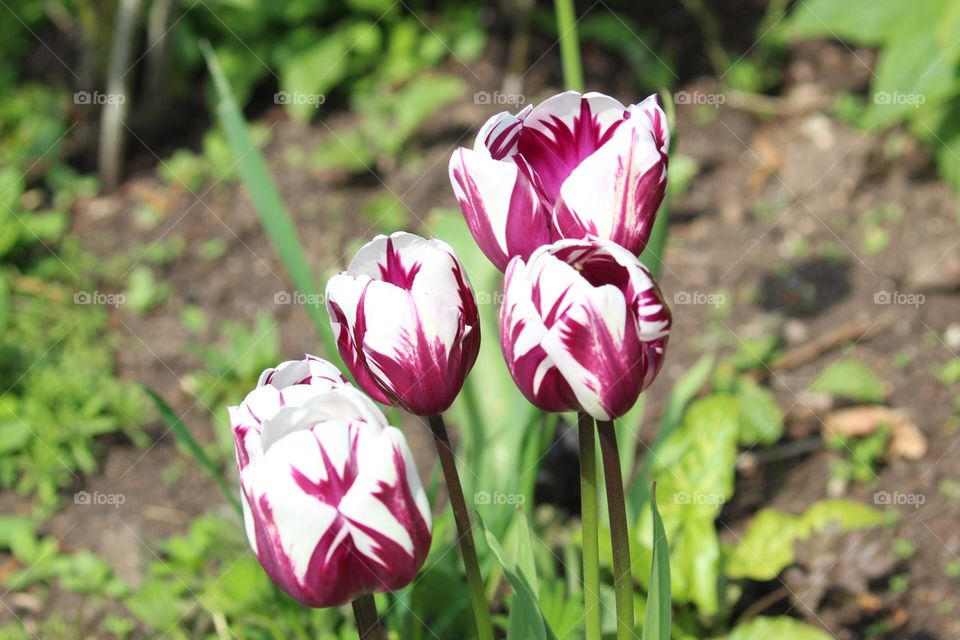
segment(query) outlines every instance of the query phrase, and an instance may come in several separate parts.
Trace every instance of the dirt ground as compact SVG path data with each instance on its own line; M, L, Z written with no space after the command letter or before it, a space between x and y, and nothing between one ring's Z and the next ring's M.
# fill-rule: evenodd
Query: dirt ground
M960 638L960 584L944 568L960 559L960 498L944 488L960 475L959 437L950 419L956 390L939 383L932 373L960 349L943 341L960 316L960 235L956 194L936 179L929 154L895 132L857 131L810 105L840 89L864 92L869 79L870 52L851 52L838 44L822 42L792 48L777 114L769 116L731 100L715 109L679 106L677 153L692 157L702 167L687 193L672 203L672 226L661 287L669 299L682 292L724 296L733 301L722 314L710 304L674 304L675 328L664 373L648 393L654 399L651 426L661 397L704 350L737 346L740 340L777 331L792 348L863 318L883 328L864 338L846 341L798 367L770 374L768 379L788 417L788 437L774 448L782 451L798 440L813 443L797 455L745 455L734 501L722 513L724 538L735 540L758 507L775 506L795 513L831 494L827 482L836 453L826 450L817 437L824 407L806 391L818 374L847 353L870 365L889 386L889 404L909 415L929 442L921 460L884 462L872 486L853 484L846 495L870 504L880 491L923 496L923 505L903 507L896 527L867 532L862 540L905 538L917 546L914 558L901 562L895 572L908 575L908 589L895 593L884 579L871 583L869 593L853 595L829 588L815 611L794 606L789 595L772 603L766 613L790 611L842 638L862 638L878 620L886 626L874 638ZM279 324L284 354L293 357L316 348L310 322L303 307L273 305L274 292L290 289L242 188L231 182L206 187L196 194L169 188L150 167L131 176L118 193L82 203L75 212L74 229L87 249L102 257L121 254L137 243L150 243L175 234L187 243L183 257L157 273L172 285L172 294L160 307L142 317L118 308L111 322L123 338L118 364L122 377L147 381L171 402L187 423L209 434L209 415L190 395L187 374L200 365L179 316L185 304L200 306L210 318L252 321L261 309L270 309ZM266 154L318 272L342 263L352 240L374 234L370 219L356 212L385 186L402 197L411 229L434 207L456 207L447 179L447 158L491 112L486 106L463 103L440 113L416 142L421 160L356 180L290 168L290 149L307 150L351 117L342 113L309 127L290 122L277 110L261 114L272 130ZM170 435L158 424L149 427L157 442L146 452L118 441L108 449L99 476L86 479L75 488L126 494L127 502L118 509L93 509L69 504L46 525L65 550L89 548L106 557L121 577L136 583L160 539L182 531L191 518L223 502L215 487L199 470L188 465L173 485L156 481L178 456ZM890 244L871 256L862 251L865 215L890 202L901 206L903 218L884 223ZM545 95L559 89L555 75L544 66L526 77L526 95ZM166 212L162 224L146 231L127 213L146 201ZM882 292L923 293L920 305L877 304L874 296ZM497 65L486 61L473 68L487 90L497 89ZM202 245L220 237L228 248L217 261L201 258ZM613 77L594 86L629 101L642 97L621 94L622 80ZM682 87L689 92L715 93L713 82L702 78ZM779 584L762 585L753 597L760 598L779 589Z

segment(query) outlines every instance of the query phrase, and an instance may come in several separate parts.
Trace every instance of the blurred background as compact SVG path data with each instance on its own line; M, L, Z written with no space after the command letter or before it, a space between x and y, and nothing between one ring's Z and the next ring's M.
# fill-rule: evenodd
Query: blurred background
M303 612L270 589L215 478L233 469L225 406L239 402L264 367L322 349L315 324L323 313L322 284L371 236L403 228L466 243L446 164L492 113L523 108L563 89L554 6L532 0L421 2L413 0L0 0L0 606L0 638L334 638L353 634L341 611ZM677 322L664 372L647 394L646 418L626 448L639 457L655 436L672 388L696 362L710 369L688 395L706 386L740 396L740 445L713 533L725 555L747 536L783 559L774 568L742 566L714 577L726 606L674 591L685 637L726 637L735 622L764 614L787 615L839 638L960 638L960 294L960 4L951 0L679 0L576 2L585 84L630 104L663 89L676 106L675 146L670 161L670 227L661 281ZM546 545L562 555L577 515L576 446L562 421L525 497ZM455 554L450 554L388 614L397 638L469 638L467 601L446 602L459 589ZM896 514L878 523L780 539L790 521L771 521L767 535L748 529L758 512L800 514L822 500L843 497ZM262 156L294 223L319 290L290 277L282 245L271 243L258 212L271 190L250 181ZM562 577L540 595L555 630L563 628L568 606ZM411 440L420 440L421 470L437 483L423 426L405 418ZM495 301L493 281L476 286L483 302ZM434 546L449 552L449 520Z

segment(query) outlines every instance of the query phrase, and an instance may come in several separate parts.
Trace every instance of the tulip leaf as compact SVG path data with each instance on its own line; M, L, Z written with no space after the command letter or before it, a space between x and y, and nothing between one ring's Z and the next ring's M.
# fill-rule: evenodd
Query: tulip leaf
M656 485L654 485L650 495L650 504L652 520L653 550L651 564L651 571L643 625L642 640L669 640L671 636L672 609L669 547L663 522L656 505Z
M784 414L779 404L771 391L747 376L740 376L735 383L735 391L740 401L740 425L738 433L738 440L741 445L747 447L758 445L770 445L778 441L783 434L784 428Z
M169 404L155 391L146 385L142 385L149 398L151 399L161 418L175 438L201 465L211 476L229 501L238 512L242 514L242 509L235 490L231 490L221 470L207 454Z
M314 280L310 265L289 212L275 185L262 154L249 134L246 121L233 95L225 75L215 54L207 42L201 42L201 47L214 83L218 98L216 110L236 160L237 168L249 193L263 228L294 286L300 293L318 295L323 292ZM339 361L339 354L331 326L324 310L317 305L305 305L323 342L326 357Z
M528 574L533 571L532 546L528 528L523 524L520 537L526 536L525 542L512 545L514 554L508 554L478 515L478 524L483 529L486 542L502 568L514 592L509 614L507 640L555 640L556 636L545 619L540 609L538 592L534 587ZM525 519L525 515L518 509L515 517Z

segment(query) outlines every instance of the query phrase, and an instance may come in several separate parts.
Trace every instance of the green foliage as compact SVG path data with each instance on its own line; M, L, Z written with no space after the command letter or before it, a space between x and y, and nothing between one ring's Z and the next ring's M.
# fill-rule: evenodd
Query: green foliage
M816 37L841 38L859 46L879 47L880 52L873 75L868 103L861 122L865 128L905 123L914 134L935 148L938 166L942 175L960 189L960 82L958 78L960 51L956 46L956 35L960 29L960 5L950 0L928 0L919 4L892 2L812 0L798 5L786 22L786 33L795 39Z
M853 360L845 359L831 365L819 376L811 386L811 391L866 404L882 403L886 397L886 388L879 376L871 369L862 363Z
M725 640L762 640L766 638L776 638L780 640L830 640L831 636L817 628L809 626L789 617L758 617L737 627Z
M833 522L838 524L841 532L872 528L889 521L885 514L867 505L849 500L825 500L812 504L803 515L798 516L770 508L760 510L754 518L746 532L727 555L726 572L731 578L748 578L761 581L771 580L794 561L794 550L797 542L807 539Z
M651 573L649 583L649 589L644 619L642 636L643 640L668 640L671 636L671 620L672 616L669 548L664 526L656 505L655 489L651 494L650 502L652 521L653 556L651 563Z

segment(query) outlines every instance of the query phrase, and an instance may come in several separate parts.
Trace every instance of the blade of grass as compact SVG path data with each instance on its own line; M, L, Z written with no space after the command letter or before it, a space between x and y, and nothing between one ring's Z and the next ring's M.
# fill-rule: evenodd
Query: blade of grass
M650 585L647 598L642 635L642 640L670 640L672 615L669 550L663 523L656 505L656 486L654 482L650 495L650 503L653 519L653 555L652 559Z
M161 418L176 439L201 465L211 476L232 505L242 517L242 508L236 492L230 488L222 471L206 453L171 407L157 392L145 385L141 385L154 404Z
M323 293L314 279L302 245L288 210L275 185L262 155L249 135L246 121L233 95L226 77L213 50L204 40L200 45L214 83L218 99L216 110L236 160L238 170L249 193L263 228L274 248L294 286L300 292L311 294ZM328 358L339 359L336 343L326 312L316 305L307 305L307 309L318 331Z

